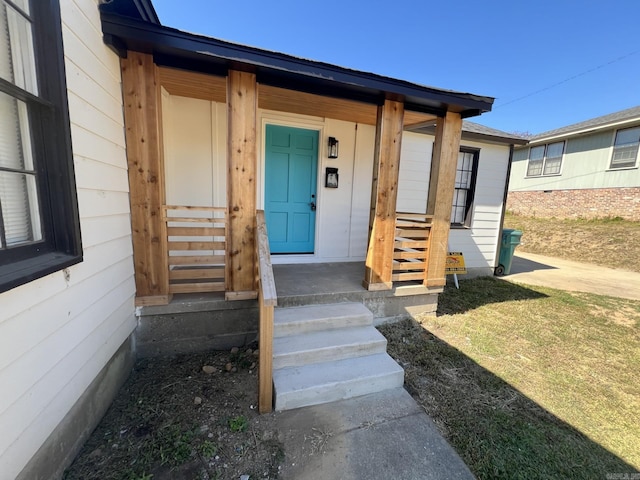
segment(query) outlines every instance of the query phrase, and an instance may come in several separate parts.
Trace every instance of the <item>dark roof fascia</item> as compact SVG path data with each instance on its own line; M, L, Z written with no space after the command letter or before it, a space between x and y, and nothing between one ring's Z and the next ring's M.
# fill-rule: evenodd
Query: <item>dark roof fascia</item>
M145 21L150 22L157 25L161 24L151 0L133 0L136 6L143 16L142 19Z
M299 58L284 54L231 43L113 14L101 9L102 26L105 42L112 47L123 57L126 53L123 49L152 53L156 56L187 64L211 65L213 69L225 66L254 71L263 83L285 81L302 87L306 84L325 89L333 94L340 90L346 98L354 98L364 101L379 103L387 96L404 97L405 109L440 114L447 110L459 113L465 118L491 110L494 98L462 93L428 87L371 73L357 71L325 63Z
M132 18L158 25L161 24L151 0L100 0L100 12L115 14Z

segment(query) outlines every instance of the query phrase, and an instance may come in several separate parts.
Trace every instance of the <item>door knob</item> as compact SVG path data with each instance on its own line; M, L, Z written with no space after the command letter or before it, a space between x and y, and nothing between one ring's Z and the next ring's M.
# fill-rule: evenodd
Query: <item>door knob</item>
M311 202L310 205L312 211L316 211L316 206L315 202Z

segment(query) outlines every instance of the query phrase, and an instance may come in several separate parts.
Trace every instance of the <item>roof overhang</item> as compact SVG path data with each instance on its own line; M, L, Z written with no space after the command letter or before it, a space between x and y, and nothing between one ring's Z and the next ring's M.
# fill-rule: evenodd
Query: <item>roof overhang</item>
M112 0L99 0L101 12L110 13L133 18L159 25L160 21L150 0L130 0L126 1Z
M604 123L604 124L582 128L570 131L565 131L561 133L548 135L542 134L536 136L529 141L529 145L533 146L558 141L564 140L568 138L592 134L608 130L632 127L640 125L640 117L636 117L617 121Z
M465 125L468 122L464 122L462 127L461 138L468 141L474 141L493 144L521 146L527 144L528 140L524 138L511 135L506 132L502 132L498 130L486 128L486 132L476 131L472 130L469 126ZM422 124L415 125L407 129L410 131L427 135L435 135L435 124L429 122Z
M494 98L434 88L375 74L353 70L321 62L313 61L284 54L232 43L167 27L148 21L112 13L106 4L101 6L102 27L105 43L114 49L121 57L126 57L128 50L152 54L157 64L194 71L225 76L230 68L255 73L259 83L311 93L377 104L383 103L384 99L403 100L407 110L442 115L448 111L459 113L464 118L475 116L491 110Z

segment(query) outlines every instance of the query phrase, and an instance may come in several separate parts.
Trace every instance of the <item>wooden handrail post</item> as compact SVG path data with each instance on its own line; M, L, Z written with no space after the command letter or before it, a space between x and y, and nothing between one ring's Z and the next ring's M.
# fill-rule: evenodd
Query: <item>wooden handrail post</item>
M259 324L259 413L267 413L272 411L273 399L273 338L274 310L277 305L277 296L268 240L264 211L258 211L256 217L256 230L257 238L256 247L258 295L260 317Z

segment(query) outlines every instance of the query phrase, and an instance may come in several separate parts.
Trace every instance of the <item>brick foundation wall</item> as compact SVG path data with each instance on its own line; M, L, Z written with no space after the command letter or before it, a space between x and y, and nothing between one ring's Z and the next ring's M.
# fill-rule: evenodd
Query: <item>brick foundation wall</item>
M513 191L508 193L507 210L516 214L547 218L551 217L562 218L586 218L621 217L628 220L640 221L640 187L632 187L630 188L616 188L542 191Z

